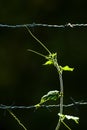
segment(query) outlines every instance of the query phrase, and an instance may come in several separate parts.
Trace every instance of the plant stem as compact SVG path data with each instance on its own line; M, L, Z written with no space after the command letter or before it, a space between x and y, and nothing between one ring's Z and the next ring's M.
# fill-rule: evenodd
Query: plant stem
M54 57L50 57L50 59L49 58L48 56L48 60L52 60L50 61L54 62L53 63L57 70L59 75L60 87L60 112L59 112L62 116L63 112L63 83L62 72L61 68L60 68L58 63L57 60L57 54L55 57L53 56ZM44 48L49 54L51 56L53 55L51 53L45 45L33 35L29 28L25 25L24 25L32 37L43 47L44 47ZM62 118L63 117L59 116L59 121L58 122L55 130L59 130L61 122L62 122ZM42 56L46 58L44 55L39 53L32 50L28 50Z
M45 58L46 58L46 56L40 53L30 49L27 50L31 52L32 52Z
M60 95L61 93L60 102L60 112L58 113L63 114L63 83L62 74L59 73L60 86ZM61 122L61 117L59 117L59 120L55 130L59 130Z
M60 88L60 96L61 94L60 99L60 112L59 112L62 116L63 112L63 84L62 71L59 66L57 61L57 57L55 61L54 60L54 65L56 68L59 74ZM59 130L61 122L61 118L60 116L56 127L55 130Z
M65 126L65 127L69 129L67 130L71 130L71 129L66 123L62 121L62 122Z
M18 123L24 130L28 130L27 129L23 124L24 123L21 123L19 119L15 116L13 112L11 112L8 108L7 110Z
M33 38L46 50L50 55L51 53L48 49L40 40L36 38L30 30L25 24L24 26L28 31Z

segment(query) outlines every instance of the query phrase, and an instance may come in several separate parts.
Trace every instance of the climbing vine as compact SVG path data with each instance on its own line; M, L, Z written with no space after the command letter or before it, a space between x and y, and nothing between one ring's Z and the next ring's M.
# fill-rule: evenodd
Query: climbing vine
M29 28L25 25L26 28L30 34L43 48L48 52L48 56L46 56L40 53L30 49L27 50L30 51L39 55L43 57L47 60L43 65L54 65L52 66L56 67L57 72L59 76L60 86L60 90L56 90L48 92L48 93L41 98L40 103L39 102L36 106L35 104L36 109L38 108L44 103L50 100L54 100L54 101L58 99L59 97L60 101L60 109L58 113L59 119L56 127L55 130L59 130L61 123L62 123L70 130L72 129L66 124L65 124L64 120L65 118L69 120L70 119L74 120L77 124L78 123L79 117L75 117L70 115L64 115L63 110L63 100L64 96L63 85L63 79L62 77L63 71L73 71L74 69L75 68L71 68L67 65L63 67L60 65L59 64L57 58L57 53L51 53L45 45L33 35Z

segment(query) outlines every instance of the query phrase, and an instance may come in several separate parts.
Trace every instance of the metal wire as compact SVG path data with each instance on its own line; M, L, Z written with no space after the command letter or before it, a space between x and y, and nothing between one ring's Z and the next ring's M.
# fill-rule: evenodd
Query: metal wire
M5 109L3 110L8 109L31 109L36 108L34 105L30 106L12 106L0 104L0 109ZM66 109L67 108L75 106L76 103L76 105L81 106L87 105L87 102L75 102L75 104L72 104L74 103L63 105ZM58 108L60 106L58 105L41 105L41 108Z
M69 23L62 25L55 25L43 24L39 24L34 23L30 24L23 24L16 25L4 24L0 24L0 28L24 28L25 26L26 25L26 26L31 28L36 27L42 27L55 28L62 28L71 27L69 28L78 27L87 27L87 24L73 24Z
M72 28L77 27L87 27L87 24L73 24L69 23L62 25L55 25L43 24L39 24L34 23L30 24L20 24L16 25L4 24L0 24L0 28L25 28L25 26L32 28L35 27L41 27L56 28L64 28L68 27ZM0 104L0 109L31 109L35 108L34 104L33 106L10 106L2 104ZM79 105L83 106L81 105L87 105L87 102L75 102L75 104L71 103L73 104L62 105L66 108L68 107L72 107L76 105L74 104L81 106ZM60 106L58 105L41 105L42 108L46 107L47 108L57 108Z

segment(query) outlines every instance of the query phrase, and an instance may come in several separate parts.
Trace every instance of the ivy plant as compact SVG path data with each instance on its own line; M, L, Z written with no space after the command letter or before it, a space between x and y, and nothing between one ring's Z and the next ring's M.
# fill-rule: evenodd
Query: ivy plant
M41 105L45 104L48 101L55 101L59 99L60 101L60 106L59 104L60 108L58 114L59 117L58 122L56 126L55 130L59 130L60 128L61 122L68 130L72 130L71 129L64 121L65 119L70 120L74 120L76 124L77 123L78 125L79 121L79 117L75 117L71 115L65 115L63 112L63 100L64 96L63 85L63 79L62 77L63 71L71 71L71 72L75 69L73 68L72 68L67 65L62 67L63 66L59 65L57 58L57 53L51 53L48 49L41 41L37 39L26 25L23 26L28 30L28 31L31 36L45 49L48 53L48 55L46 56L40 53L30 49L27 50L31 52L32 52L41 56L45 58L46 60L46 62L42 65L53 65L56 69L59 76L60 88L60 90L54 90L47 92L48 93L41 97L41 98L40 102L34 106L37 109L41 107ZM24 130L27 130L27 128L25 127L14 113L8 109L7 109L10 114L18 123Z
M73 68L72 68L67 65L63 67L61 65L60 66L58 61L57 58L57 53L51 53L45 45L38 39L37 39L26 25L24 25L25 27L28 31L31 36L48 52L48 55L46 56L40 53L30 49L27 50L30 51L39 55L45 58L46 60L46 62L42 65L53 65L56 69L59 76L60 88L60 90L56 90L50 91L45 95L41 97L40 104L39 102L36 106L35 104L36 109L38 108L44 103L50 100L54 100L54 101L58 99L60 100L60 105L59 114L58 112L59 119L56 127L55 130L59 130L61 123L62 123L70 130L72 129L66 124L65 124L64 120L65 118L69 120L70 119L74 120L77 124L78 123L79 117L75 117L70 115L64 115L63 110L63 100L64 96L63 85L63 79L62 77L63 71L71 71L71 72L75 69Z

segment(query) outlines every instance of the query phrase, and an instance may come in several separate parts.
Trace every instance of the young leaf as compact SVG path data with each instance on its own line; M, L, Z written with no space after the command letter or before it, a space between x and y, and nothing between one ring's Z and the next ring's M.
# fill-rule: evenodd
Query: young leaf
M47 61L42 65L50 65L54 63L50 60L48 61Z
M63 71L73 71L74 69L75 68L71 68L68 66L63 66L65 67L60 66L60 69Z
M79 117L72 116L68 115L64 115L59 113L57 114L61 117L62 121L66 118L66 119L70 120L70 119L74 120L76 123L80 123L77 121L79 121Z
M39 104L35 105L36 109L37 108L41 107L39 106L46 102L51 100L56 101L60 96L60 95L59 91L55 90L53 91L49 91L46 95L42 96L42 97Z
M49 54L49 56L46 56L47 61L46 62L44 65L49 65L54 64L54 62L57 56L57 53L53 53Z
M78 125L79 121L78 123L79 120L79 117L72 116L66 115L65 114L66 119L70 120L68 119L70 119L74 120Z
M56 101L60 95L59 92L60 91L55 90L54 91L50 91L45 95L41 98L40 104L41 104L47 101L52 100Z

